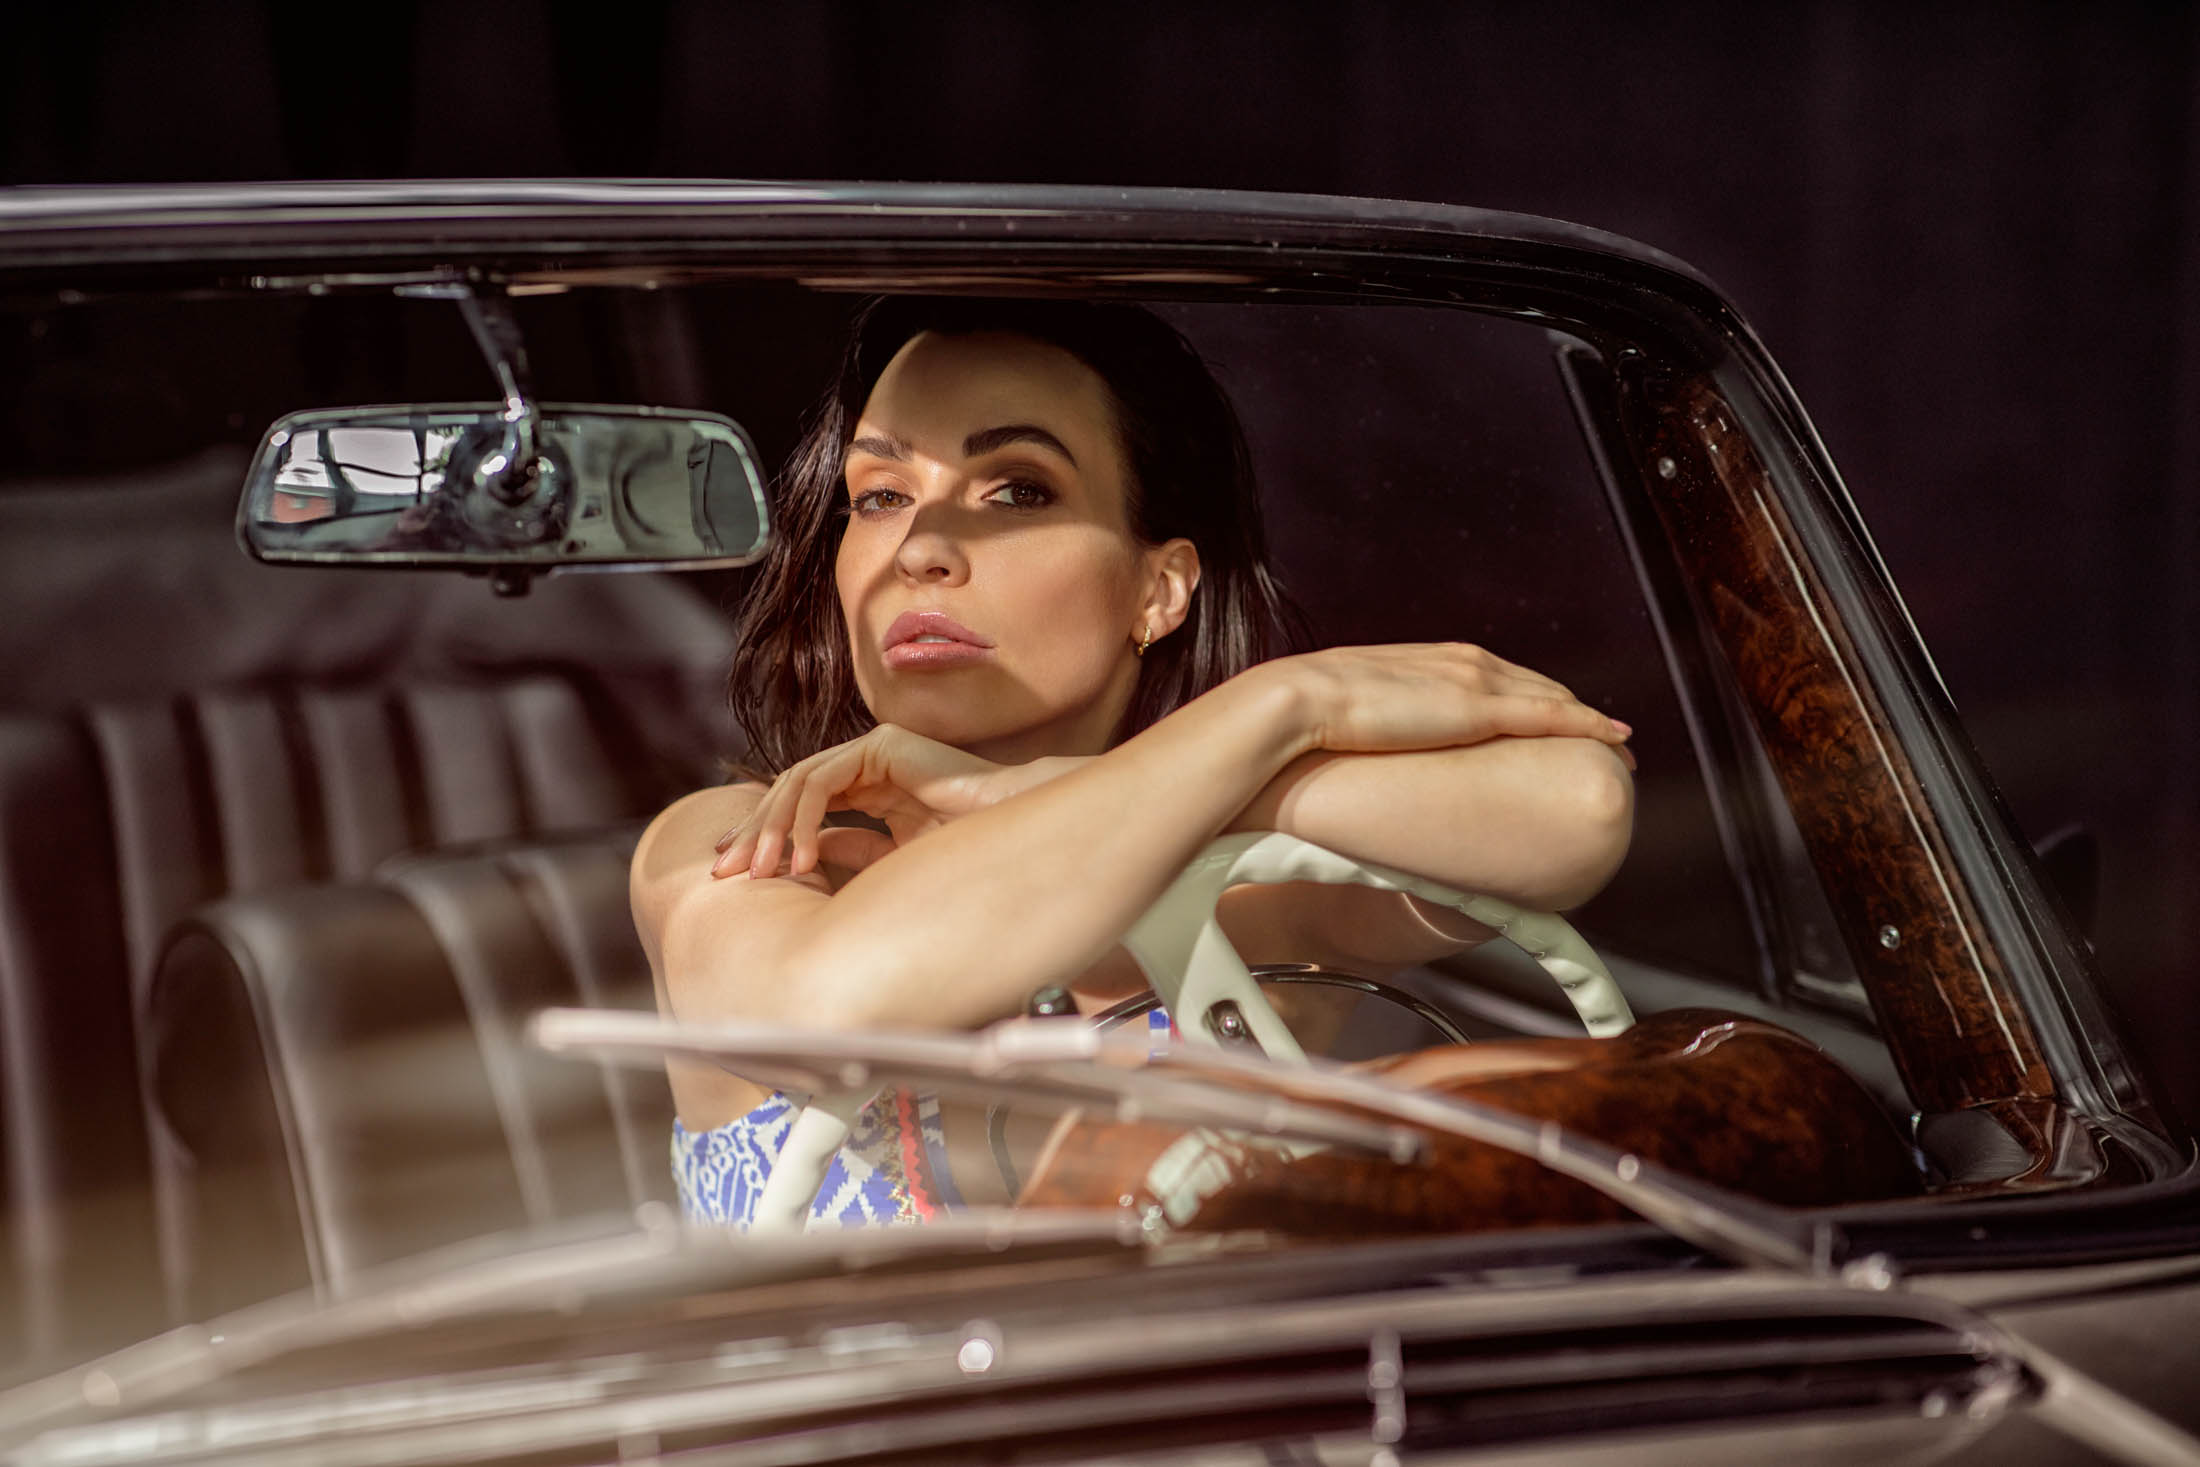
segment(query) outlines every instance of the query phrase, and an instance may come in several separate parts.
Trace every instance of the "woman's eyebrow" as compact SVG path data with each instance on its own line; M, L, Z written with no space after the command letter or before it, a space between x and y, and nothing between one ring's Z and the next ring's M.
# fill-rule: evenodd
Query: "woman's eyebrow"
M890 460L907 461L910 455L907 445L901 439L885 434L872 434L852 438L847 447L847 453L859 452Z
M978 430L964 440L963 451L965 458L974 458L997 450L1010 444L1022 442L1034 443L1053 451L1075 468L1075 457L1057 436L1044 428L1033 424L1011 424Z
M1035 443L1054 452L1075 468L1077 461L1065 444L1053 432L1034 424L1009 424L980 430L969 435L963 443L963 457L973 458L996 451L1013 443ZM906 462L912 457L908 444L894 435L878 433L859 436L849 442L846 452L864 454L890 460Z

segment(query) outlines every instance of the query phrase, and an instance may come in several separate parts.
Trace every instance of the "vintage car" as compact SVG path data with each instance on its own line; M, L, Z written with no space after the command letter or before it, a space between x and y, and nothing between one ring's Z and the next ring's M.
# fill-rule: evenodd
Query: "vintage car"
M2087 941L2005 813L1803 408L1734 307L1687 265L1589 228L1467 209L1360 200L1145 190L568 182L21 190L0 197L0 1145L7 1161L0 1453L9 1463L864 1462L2200 1462L2187 1379L2200 1353L2200 1191L2191 1139L2156 1109L2093 979ZM851 312L876 293L1062 295L1144 301L1201 349L1246 421L1279 568L1323 641L1473 640L1551 673L1636 728L1636 841L1610 887L1564 919L1439 892L1513 938L1382 982L1306 969L1247 973L1194 940L1223 881L1413 879L1258 839L1210 852L1127 938L1176 1016L1182 1043L1153 1044L1138 1000L1100 1024L1035 1018L970 1035L685 1029L654 1017L624 868L642 821L741 752L722 707L731 607L770 526L762 488L826 381ZM838 1103L886 1084L983 1098L1011 1130L1062 1128L1016 1205L895 1228L730 1231L683 1223L671 1202L663 1054L706 1056L804 1095L829 1152ZM1478 1075L1471 1056L1526 1047L1548 1064Z

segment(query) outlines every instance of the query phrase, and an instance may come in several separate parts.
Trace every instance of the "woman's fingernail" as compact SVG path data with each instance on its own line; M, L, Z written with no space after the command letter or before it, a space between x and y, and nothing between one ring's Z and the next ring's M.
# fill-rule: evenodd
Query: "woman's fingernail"
M1631 736L1633 731L1632 727L1626 723L1616 719L1610 719L1611 724L1623 739Z
M740 827L736 826L720 836L714 844L714 849L722 853L733 844L740 832Z

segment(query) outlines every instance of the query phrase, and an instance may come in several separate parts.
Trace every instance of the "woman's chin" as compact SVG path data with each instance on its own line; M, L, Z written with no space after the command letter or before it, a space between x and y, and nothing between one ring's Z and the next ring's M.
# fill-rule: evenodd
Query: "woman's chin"
M1088 725L1100 726L1102 736L1114 723L1102 717L1105 693L1080 699L1066 688L1042 699L1028 683L1007 679L989 680L981 686L963 677L885 675L866 702L876 719L998 762L1019 763L1050 753L1098 752L1081 746L1090 741Z
M1045 721L1007 721L997 718L971 718L966 710L905 708L879 716L881 722L890 722L921 736L1000 763L1021 763L1053 750L1045 732L1053 726Z
M1021 723L1010 724L997 717L972 716L979 712L964 701L959 704L933 698L893 698L873 706L873 715L880 723L891 723L923 737L965 750L1014 738L1024 730Z

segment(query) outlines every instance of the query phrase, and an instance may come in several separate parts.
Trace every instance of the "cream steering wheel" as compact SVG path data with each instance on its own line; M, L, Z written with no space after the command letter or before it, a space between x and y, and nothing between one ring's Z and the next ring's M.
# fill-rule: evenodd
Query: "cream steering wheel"
M1496 898L1460 892L1388 867L1359 861L1278 831L1220 837L1199 853L1123 938L1186 1042L1215 1045L1238 1024L1272 1061L1303 1064L1306 1058L1222 930L1216 908L1225 889L1244 883L1308 882L1363 885L1404 893L1459 912L1496 931L1534 958L1563 989L1590 1036L1605 1037L1622 1032L1634 1022L1631 1010L1608 969L1570 924L1556 914L1523 910ZM752 1219L751 1231L801 1231L829 1167L875 1089L813 1096L793 1122Z

